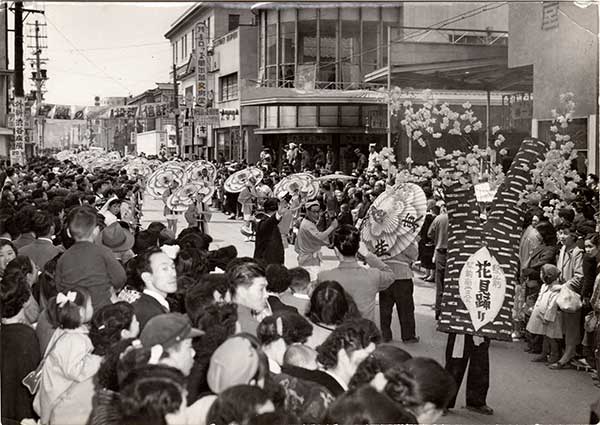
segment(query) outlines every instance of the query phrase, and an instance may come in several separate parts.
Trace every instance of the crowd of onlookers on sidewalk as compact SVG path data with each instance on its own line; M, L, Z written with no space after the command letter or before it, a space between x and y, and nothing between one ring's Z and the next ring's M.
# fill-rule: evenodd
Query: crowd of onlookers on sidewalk
M238 257L235 245L212 250L210 233L193 221L177 234L158 221L142 227L140 195L145 181L115 169L88 171L73 164L46 159L3 171L0 207L0 262L2 423L19 423L28 418L46 424L130 424L435 423L446 409L454 406L457 388L454 377L433 359L415 357L392 342L391 311L396 305L403 342L418 342L414 319L412 264L419 263L427 281L435 281L438 295L443 291L448 222L442 198L424 184L429 207L415 252L395 264L382 261L365 250L357 230L372 203L390 182L381 167L370 167L367 155L359 149L348 165L351 179L324 181L317 199L295 210L288 201L273 198L273 187L281 178L298 171L329 173L337 168L329 151L289 154L276 170L272 153L264 150L259 164L266 173L249 199L250 211L239 200L240 194L227 193L223 186L226 177L247 164L229 164L219 160L213 208L229 215L257 221L252 231L257 248L254 258ZM596 336L600 314L599 243L597 230L598 178L590 174L571 207L560 212L558 221L548 220L541 205L528 207L520 250L521 266L514 312L515 339L526 338L527 348L552 369L596 368L600 338ZM303 243L311 237L319 238L319 245L332 247L341 263L337 268L313 274L310 266L286 268L280 254L286 243ZM573 309L560 309L559 297L570 291ZM379 295L380 323L375 324L375 296ZM280 237L276 250L258 249ZM292 217L280 226L282 217ZM484 406L469 406L478 412Z

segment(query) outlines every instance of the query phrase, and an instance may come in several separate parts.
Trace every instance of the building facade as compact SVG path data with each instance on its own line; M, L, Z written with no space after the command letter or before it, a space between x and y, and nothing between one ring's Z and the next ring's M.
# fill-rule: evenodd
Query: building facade
M387 88L388 64L393 76L391 85L407 89L433 88L435 97L452 105L461 105L468 100L476 105L476 113L486 127L501 123L503 96L511 93L511 85L495 85L482 77L474 78L483 74L497 76L507 69L507 4L491 8L480 6L475 14L473 4L371 3L367 6L349 4L339 7L334 3L306 3L297 9L273 2L256 4L253 9L257 13L259 30L258 57L259 67L257 85L245 88L242 105L259 106L257 134L263 136L263 145L272 149L278 158L282 157L283 147L290 143L301 144L315 157L331 147L335 165L344 171L348 171L356 148L365 152L369 144L374 143L381 147L388 144L388 130L395 134L394 143L399 158L414 156L426 162L426 152L419 153L402 134L398 119L387 120L388 113L385 97L377 91ZM459 29L432 30L432 24L452 21Z
M528 65L533 67L533 106L531 130L533 136L545 139L549 139L552 116L551 110L558 107L560 94L570 92L574 94L576 106L575 118L568 128L579 155L577 167L578 171L600 173L600 143L598 133L598 97L599 53L598 38L599 24L598 4L581 2L585 7L580 7L574 2L542 2L534 3L518 1L510 3L509 9L510 27L509 63L511 67Z
M256 58L256 36L255 17L250 8L231 8L219 7L213 3L196 3L174 22L165 37L169 39L172 45L181 114L180 135L182 142L182 157L215 159L220 152L228 160L237 161L248 157L252 152L250 148L256 119L240 105L240 87L244 85L246 79L255 79L257 71ZM197 95L197 89L195 56L196 26L199 22L206 25L208 40L207 56L206 60L208 77L205 83L209 99L208 107L219 109L219 124L201 125L195 122L192 111Z

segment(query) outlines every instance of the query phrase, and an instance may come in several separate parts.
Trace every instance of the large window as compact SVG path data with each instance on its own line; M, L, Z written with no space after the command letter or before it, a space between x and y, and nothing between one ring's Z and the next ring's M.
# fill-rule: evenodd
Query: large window
M266 42L267 78L269 81L269 85L274 85L277 79L277 28L278 10L269 10L267 13Z
M316 9L298 9L298 64L311 64L316 63L316 56L317 38L316 29L317 25L316 18Z
M279 62L281 66L279 80L280 78L280 86L287 87L293 87L293 83L295 76L294 67L296 54L295 35L295 30L296 26L295 22L296 16L296 9L282 9L280 12L280 53Z
M363 7L361 11L363 20L363 36L362 45L363 75L375 71L378 67L378 54L380 41L379 24L379 12L378 8L373 8Z
M227 101L239 98L238 97L238 77L237 72L229 75L219 78L220 88L220 101Z
M326 88L336 88L334 84L328 84L336 82L336 75L337 39L338 8L325 8L320 10L320 37L319 41L320 47L319 51L320 61L318 73L318 79L321 83L321 87Z
M238 14L229 14L228 17L228 31L232 31L239 27L240 15Z

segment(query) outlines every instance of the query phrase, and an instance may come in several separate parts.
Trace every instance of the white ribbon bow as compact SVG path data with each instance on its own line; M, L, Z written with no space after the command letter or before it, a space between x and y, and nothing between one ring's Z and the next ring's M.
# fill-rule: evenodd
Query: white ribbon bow
M148 364L153 365L158 364L159 361L162 356L164 350L163 349L162 345L158 344L152 346L150 352L150 360L149 358Z
M75 302L77 294L76 292L70 291L65 295L64 293L60 292L57 294L56 301L58 305L62 308L67 302Z
M166 254L167 256L173 260L175 260L181 248L177 245L162 245L160 248L162 252Z

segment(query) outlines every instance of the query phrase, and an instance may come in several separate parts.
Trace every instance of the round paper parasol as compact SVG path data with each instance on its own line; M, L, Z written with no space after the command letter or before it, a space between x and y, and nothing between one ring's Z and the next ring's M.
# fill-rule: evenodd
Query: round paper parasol
M172 194L167 198L166 204L168 208L174 211L178 212L182 212L186 210L190 205L194 204L196 196L200 188L199 186L192 183L187 183L180 187Z
M334 180L338 180L345 181L350 180L357 179L357 177L345 175L343 174L330 174L328 175L322 176L317 178L317 180L321 181Z
M370 251L379 257L386 258L394 257L401 253L415 241L423 224L427 208L426 203L426 197L421 187L413 183L407 183L390 188L377 197L368 211L360 231L362 240Z
M109 153L108 152L107 157L108 159L114 161L121 161L122 158L121 157L120 153L116 151L113 151Z
M274 196L281 199L287 195L298 194L309 199L314 198L318 193L319 187L319 183L310 173L297 173L284 177L274 188Z
M202 175L202 170L206 170L209 181L214 182L217 174L217 169L213 164L208 161L204 160L199 160L193 162L186 167L186 176L189 182L193 182L205 179Z
M232 193L238 193L242 191L249 181L250 177L254 177L257 184L263 177L263 171L256 167L250 167L234 173L228 177L224 184L225 190Z
M65 150L58 152L55 156L56 159L60 161L65 161L71 159L73 155L73 152L69 150Z
M150 166L146 162L134 160L126 164L123 168L127 173L127 175L131 177L131 176L140 175L145 177L151 174L152 170Z
M184 183L185 171L181 168L168 167L166 168L160 167L155 170L149 178L146 184L146 189L151 196L155 198L160 199L163 193L175 179L181 187Z

